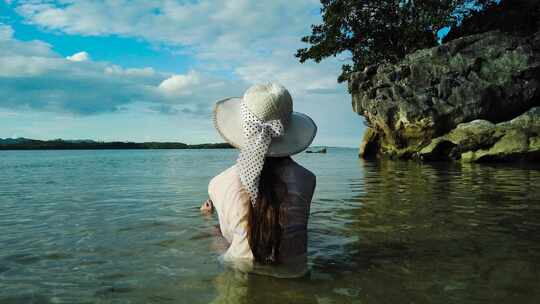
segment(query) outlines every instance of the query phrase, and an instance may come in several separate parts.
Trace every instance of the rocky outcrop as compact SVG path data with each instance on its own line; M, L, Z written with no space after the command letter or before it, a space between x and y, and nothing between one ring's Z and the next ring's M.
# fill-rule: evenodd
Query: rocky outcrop
M464 159L475 161L528 157L531 143L535 145L535 133L512 127L503 127L501 121L514 126L516 117L540 117L538 111L528 111L534 107L540 106L540 32L526 37L513 36L499 31L490 32L464 37L433 48L418 51L409 55L399 63L368 67L362 72L353 73L349 80L349 90L352 95L353 110L365 117L368 127L359 153L364 157L386 156L399 158L450 159ZM495 152L508 146L510 139L519 133L522 147L504 157ZM459 141L453 139L468 130L474 130L468 133L478 137ZM525 150L525 137L528 142Z
M421 159L428 160L437 160L460 159L466 162L482 162L507 161L519 159L534 160L540 160L540 107L535 107L525 113L509 121L496 124L494 124L486 120L475 120L471 122L460 124L453 130L446 135L433 139L430 144L419 151L418 155Z

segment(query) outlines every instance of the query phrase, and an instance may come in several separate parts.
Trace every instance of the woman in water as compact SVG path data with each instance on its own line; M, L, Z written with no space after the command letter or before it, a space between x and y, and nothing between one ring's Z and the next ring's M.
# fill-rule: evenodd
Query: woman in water
M201 207L202 213L210 213L215 209L218 215L221 233L230 244L223 257L225 261L236 263L241 262L245 265L262 264L272 264L305 265L307 249L307 227L310 205L315 187L316 179L313 173L296 163L290 156L302 151L310 145L318 129L313 121L307 115L292 111L292 99L288 91L280 84L271 83L266 85L255 85L248 89L242 98L229 98L216 103L214 114L215 127L225 140L240 150L236 164L225 170L210 181L208 189L210 198Z

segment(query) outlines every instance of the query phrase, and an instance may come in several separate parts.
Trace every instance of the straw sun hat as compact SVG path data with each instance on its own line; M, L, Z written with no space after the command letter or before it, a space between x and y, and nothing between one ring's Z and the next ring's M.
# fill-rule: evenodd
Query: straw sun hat
M283 126L281 135L272 138L265 155L273 157L287 156L301 152L311 144L317 132L317 128L313 120L305 114L293 111L293 103L292 98L286 88L279 84L270 83L263 85L259 84L251 87L247 90L242 98L234 97L218 101L214 108L214 124L220 134L228 143L241 150L246 146L249 141L246 134L246 113L242 114L242 107L249 112L247 115L263 124L278 120Z

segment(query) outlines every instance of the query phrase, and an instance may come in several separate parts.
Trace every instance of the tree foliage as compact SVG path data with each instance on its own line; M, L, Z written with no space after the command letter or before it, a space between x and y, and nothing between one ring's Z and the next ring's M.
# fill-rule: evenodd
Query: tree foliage
M303 42L310 44L309 48L302 48L297 51L296 55L302 63L310 59L318 62L330 56L336 56L344 52L351 57L352 64L344 64L338 81L344 81L351 72L361 70L370 65L391 62L396 62L408 54L422 48L435 46L438 41L437 32L445 27L454 26L472 10L494 4L497 0L321 0L322 24L312 25L312 35L301 38Z
M540 1L536 0L506 0L497 5L491 6L484 10L472 12L459 26L452 28L450 32L444 37L443 42L447 42L463 36L481 33L488 31L497 30L516 36L529 36L540 30Z

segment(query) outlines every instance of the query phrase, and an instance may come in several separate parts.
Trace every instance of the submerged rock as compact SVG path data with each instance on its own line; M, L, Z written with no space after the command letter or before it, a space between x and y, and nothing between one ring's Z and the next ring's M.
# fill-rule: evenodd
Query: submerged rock
M349 90L352 95L352 104L354 111L365 117L368 127L360 151L361 156L366 158L385 156L398 158L449 159L465 159L473 161L501 160L527 158L538 141L537 135L528 128L537 124L539 118L537 110L529 111L533 107L540 106L540 32L526 37L513 36L499 31L490 32L464 37L430 49L421 50L411 54L398 64L386 64L368 67L365 71L352 74L349 80Z

